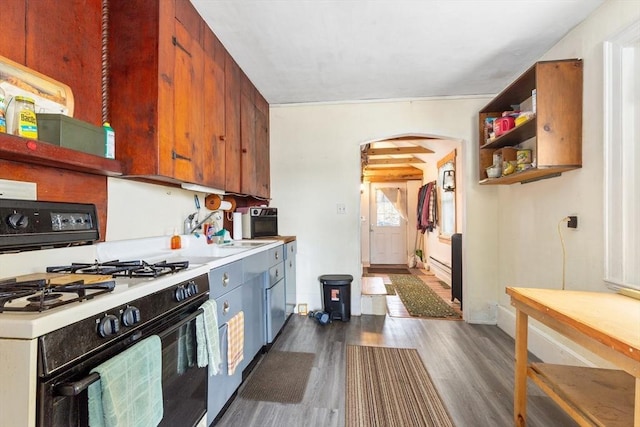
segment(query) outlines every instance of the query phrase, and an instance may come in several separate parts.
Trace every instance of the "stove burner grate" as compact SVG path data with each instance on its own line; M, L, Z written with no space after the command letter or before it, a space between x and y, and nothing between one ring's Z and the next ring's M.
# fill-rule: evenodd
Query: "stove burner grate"
M81 280L63 285L51 285L48 280L44 279L21 281L19 282L15 278L2 281L0 281L0 312L11 311L41 311L78 301L82 301L112 291L115 287L115 280L109 280L97 283L86 284ZM26 296L28 303L24 305L6 305L13 301ZM75 293L73 297L66 299L62 298L64 293Z
M189 265L189 261L169 262L165 261L150 263L142 260L124 261L114 260L101 263L97 262L93 263L75 263L65 266L61 266L47 267L46 272L89 274L100 274L111 275L114 277L156 277L186 269Z

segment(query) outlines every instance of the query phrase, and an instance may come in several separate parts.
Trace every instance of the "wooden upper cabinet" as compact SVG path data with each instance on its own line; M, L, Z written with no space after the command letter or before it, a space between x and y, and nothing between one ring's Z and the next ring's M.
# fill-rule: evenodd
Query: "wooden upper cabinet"
M268 199L270 194L269 181L269 150L268 127L268 104L243 72L242 77L241 112L241 138L242 142L241 171L241 183L242 193Z
M241 82L241 70L237 64L230 55L227 55L225 61L225 128L226 136L225 167L226 171L225 182L225 190L229 192L241 193L241 132L240 128Z
M226 144L225 121L225 62L227 54L224 48L215 35L210 31L205 31L204 38L204 49L205 53L204 66L204 84L203 89L205 96L204 129L202 153L203 153L203 183L207 186L224 190L225 184L226 164L225 160Z
M110 10L110 104L112 126L116 131L117 139L116 156L125 164L126 174L175 183L184 182L203 183L202 152L199 148L203 137L204 103L203 83L204 77L204 23L188 0L165 0L161 1L135 0L112 0Z
M161 174L170 176L182 182L199 183L204 183L202 151L199 147L203 145L204 130L205 106L203 86L204 82L204 53L199 32L193 30L193 26L200 27L197 20L188 19L183 23L177 16L188 14L189 9L198 16L193 7L187 0L176 0L176 12L184 9L188 10L176 16L175 27L175 57L173 79L174 110L173 114L174 128L174 134L173 145L170 160L163 156L160 162Z
M241 193L252 196L269 197L268 154L268 105L213 33L209 29L188 0L112 0L111 33L111 97L112 125L116 131L118 144L115 155L124 162L127 174L151 179L177 183L189 182L223 190L230 193Z
M255 168L256 163L255 152L255 131L256 125L255 102L255 90L245 74L241 73L241 147L241 160L240 164L241 178L241 192L245 194L257 195L257 176Z
M269 105L259 92L256 92L256 174L259 178L258 186L256 195L265 198L270 198L270 156L269 127Z

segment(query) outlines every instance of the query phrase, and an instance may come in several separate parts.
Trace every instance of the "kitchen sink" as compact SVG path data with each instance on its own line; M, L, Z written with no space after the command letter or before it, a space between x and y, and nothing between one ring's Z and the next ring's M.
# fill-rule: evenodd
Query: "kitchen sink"
M188 258L219 258L237 254L251 249L251 247L241 247L213 245L206 246L202 246L188 249L182 252L182 255Z
M258 240L260 241L243 240L233 241L221 244L208 244L202 239L197 239L190 236L188 242L179 253L179 256L190 262L190 264L206 264L217 260L223 258L244 252L275 242L274 240Z
M234 248L241 247L245 247L252 248L262 246L274 242L270 240L256 241L249 241L237 240L239 241L234 241L226 243L219 245L219 247L226 248L230 247Z

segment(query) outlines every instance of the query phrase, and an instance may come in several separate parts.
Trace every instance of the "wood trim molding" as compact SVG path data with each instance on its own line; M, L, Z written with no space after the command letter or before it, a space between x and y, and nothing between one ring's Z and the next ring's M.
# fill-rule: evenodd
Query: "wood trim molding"
M437 162L437 168L439 169L445 164L449 162L453 162L454 163L454 167L455 169L456 151L455 149L446 155Z

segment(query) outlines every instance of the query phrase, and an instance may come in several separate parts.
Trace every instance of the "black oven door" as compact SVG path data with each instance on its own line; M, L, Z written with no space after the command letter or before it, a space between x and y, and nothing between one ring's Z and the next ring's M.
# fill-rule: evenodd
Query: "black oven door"
M209 295L205 295L191 303L188 309L143 328L128 339L110 346L102 352L56 376L38 384L38 426L49 427L88 426L88 400L86 388L100 377L95 374L90 374L91 369L133 345L142 338L158 334L162 343L162 384L164 404L163 418L160 426L196 426L206 413L208 368L198 368L196 360L197 348L195 333L195 318L202 312L197 308Z

